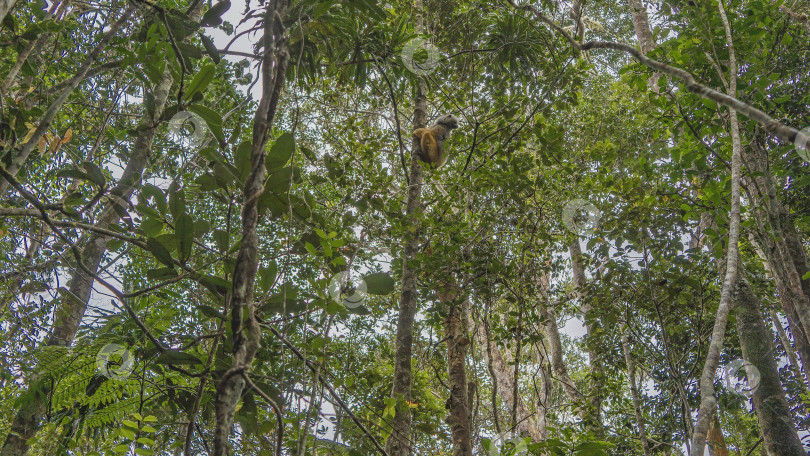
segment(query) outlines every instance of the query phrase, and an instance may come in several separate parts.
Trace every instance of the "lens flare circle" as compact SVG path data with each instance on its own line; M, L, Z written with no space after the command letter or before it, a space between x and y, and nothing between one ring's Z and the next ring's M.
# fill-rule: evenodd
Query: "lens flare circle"
M761 375L758 369L752 364L740 359L736 359L728 363L724 368L724 379L728 389L740 395L750 398L759 386L761 379ZM747 380L742 380L739 375L742 372Z
M601 212L590 202L580 199L575 199L568 202L564 207L562 213L562 217L563 223L567 229L579 235L584 235L593 234L601 218ZM577 215L584 214L584 219Z
M127 379L134 368L135 360L134 356L126 347L114 343L110 343L101 348L97 354L96 359L96 366L99 373L111 379L122 381ZM116 355L120 358L120 364L115 366L118 362Z
M412 39L405 44L401 53L401 59L408 70L420 76L425 76L436 70L441 55L438 48L420 36ZM417 52L421 49L427 52L427 58L423 61L417 61L415 57Z
M346 308L351 309L359 307L364 303L368 296L367 291L368 287L364 280L360 279L359 281L352 280L348 271L344 271L334 275L330 280L327 290L330 297L337 302L343 304ZM346 286L353 285L350 287Z
M208 130L207 126L204 120L198 115L188 111L180 111L171 118L168 123L168 130L175 141L181 144L186 144L191 147L195 147L201 145L204 140ZM190 125L191 129L186 127Z

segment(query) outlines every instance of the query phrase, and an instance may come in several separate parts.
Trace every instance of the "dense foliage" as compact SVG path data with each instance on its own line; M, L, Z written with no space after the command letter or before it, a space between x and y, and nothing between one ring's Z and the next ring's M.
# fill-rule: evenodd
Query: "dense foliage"
M262 3L200 0L0 0L0 431L1 455L515 455L704 455L772 455L806 455L810 430L810 198L810 129L810 6L797 0L537 1L266 0ZM444 145L451 159L438 170L414 160L411 130L450 112L462 123Z

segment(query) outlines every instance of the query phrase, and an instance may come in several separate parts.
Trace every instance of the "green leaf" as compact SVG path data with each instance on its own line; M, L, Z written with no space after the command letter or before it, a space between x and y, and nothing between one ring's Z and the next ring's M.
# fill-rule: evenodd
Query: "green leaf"
M199 185L202 191L211 191L215 190L220 187L215 177L209 173L205 173L207 174L202 174L195 179L195 183Z
M123 419L122 422L124 425L136 430L139 429L139 425L135 422L130 420Z
M174 263L173 259L170 253L166 247L159 241L155 238L151 237L147 239L146 244L147 249L154 255L156 259L165 265L169 267L173 267Z
M228 281L220 277L210 275L207 275L200 277L199 282L207 288L213 293L219 295L223 295L231 290L232 284Z
M277 273L277 266L275 263L271 263L268 267L261 267L258 272L259 276L259 285L261 289L265 291L269 291L273 284L275 280Z
M276 140L266 158L266 166L269 171L282 167L290 160L295 150L295 141L293 135L290 133L284 133Z
M160 364L183 365L189 365L202 364L202 361L197 357L191 354L174 350L167 350L162 353L155 359L155 363Z
M217 48L214 43L212 39L205 35L201 35L200 37L206 51L206 52L213 61L218 64L220 62L221 58Z
M175 221L175 236L177 241L178 253L179 259L184 263L189 257L192 250L194 234L194 223L192 218L187 214L181 214Z
M361 306L356 307L352 308L347 308L348 312L353 314L363 316L371 314L371 311L367 308L366 307L361 305Z
M163 224L161 220L152 217L148 217L141 223L140 227L148 237L154 237L160 234L163 228Z
M213 80L216 73L216 64L209 64L203 66L188 85L183 98L188 101L192 100L195 94L202 93Z
M146 199L153 198L158 209L164 215L167 209L167 204L166 197L163 191L159 188L151 184L146 183L142 187L141 192L142 196Z
M186 213L186 204L184 191L183 189L179 189L175 181L170 185L169 194L169 205L170 211L174 219L178 219L182 215Z
M204 305L200 305L196 307L200 310L200 312L207 317L212 318L217 318L225 320L226 318L224 315L212 307Z
M387 273L381 273L375 273L364 276L363 279L367 287L367 293L374 295L385 295L389 294L394 290L395 282L393 278Z
M188 107L188 110L200 116L206 123L209 129L217 140L221 148L225 148L226 144L222 127L223 120L221 115L217 112L205 106L197 104L193 104Z
M227 232L223 230L215 230L213 234L214 240L217 246L218 250L223 252L228 250L229 244L229 236Z
M146 277L150 280L161 281L177 277L178 273L172 268L167 267L165 268L151 269L146 271Z
M93 180L91 176L87 173L78 169L72 168L68 169L57 171L56 176L59 177L84 180L92 182Z
M88 161L84 161L83 165L89 176L92 182L96 184L100 187L104 186L106 182L106 179L103 173L99 167L93 163Z
M231 7L231 3L229 0L225 0L217 3L212 6L203 16L201 22L201 26L206 27L212 27L220 25L222 22L221 16Z
M194 236L198 238L203 236L209 232L211 228L211 226L209 222L205 220L198 220L193 223L194 231Z
M201 50L192 44L181 42L177 43L177 47L183 56L189 59L198 59L202 58L203 54Z
M286 199L286 194L289 190L291 182L294 176L294 171L290 166L286 166L274 170L270 173L265 184L265 190L273 193L282 198Z
M251 160L252 142L248 141L239 144L235 152L235 163L239 173L240 180L243 184L249 175L251 167Z

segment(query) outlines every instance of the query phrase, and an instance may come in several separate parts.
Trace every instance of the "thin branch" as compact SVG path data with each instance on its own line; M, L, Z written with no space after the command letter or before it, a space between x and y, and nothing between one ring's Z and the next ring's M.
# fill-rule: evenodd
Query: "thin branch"
M372 442L379 452L384 456L389 455L376 439L360 421L356 416L343 401L328 382L321 374L317 372L316 367L293 345L279 332L273 326L261 322L260 326L267 328L305 364L313 373L321 383L325 387L340 406L349 416L352 420Z
M256 385L245 372L241 373L247 384L263 398L273 409L276 415L278 428L277 435L277 445L276 452L277 456L281 456L283 449L283 441L284 425L282 411L278 404L267 394Z
M799 130L781 123L764 112L750 105L739 100L734 96L723 93L697 82L692 74L685 70L648 58L637 49L631 46L614 42L594 41L579 43L565 30L543 14L538 9L531 5L518 6L514 0L507 0L514 9L529 12L560 34L577 50L584 51L595 49L607 49L620 51L629 54L644 65L657 71L683 80L687 89L691 92L734 110L759 123L769 132L793 144L799 132Z

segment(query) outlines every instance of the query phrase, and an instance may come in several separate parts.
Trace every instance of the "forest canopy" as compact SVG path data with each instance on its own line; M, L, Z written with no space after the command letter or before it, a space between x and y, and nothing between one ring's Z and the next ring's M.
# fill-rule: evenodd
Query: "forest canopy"
M797 456L810 454L810 4L799 0L458 0L0 0L0 455L513 456L689 455Z

